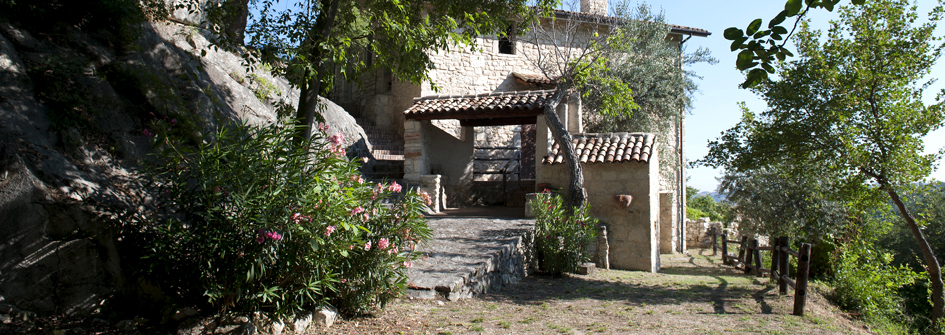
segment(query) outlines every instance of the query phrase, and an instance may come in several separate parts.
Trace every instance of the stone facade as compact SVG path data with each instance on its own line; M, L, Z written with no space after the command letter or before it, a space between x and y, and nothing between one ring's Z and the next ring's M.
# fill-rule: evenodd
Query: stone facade
M617 269L649 271L654 272L659 269L659 217L660 209L657 177L658 171L658 160L653 159L648 163L582 164L588 203L591 205L591 215L599 219L606 225L609 239L609 250L610 266ZM566 188L570 180L566 163L554 165L541 165L537 179L538 183L550 183L552 188ZM632 195L632 201L627 208L615 202L614 197L619 195Z

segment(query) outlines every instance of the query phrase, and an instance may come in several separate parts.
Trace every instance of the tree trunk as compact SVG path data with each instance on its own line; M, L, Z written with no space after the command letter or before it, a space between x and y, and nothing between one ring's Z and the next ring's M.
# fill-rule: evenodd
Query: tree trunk
M249 0L226 0L223 5L226 12L223 23L224 31L227 38L235 42L239 45L244 45L244 36L249 12L248 7Z
M319 98L322 88L322 83L327 76L326 71L330 71L323 62L320 44L325 42L330 41L330 34L338 8L340 0L321 0L322 8L328 8L328 11L321 11L316 19L317 21L315 25L317 32L313 32L312 40L314 45L310 54L309 62L313 62L314 67L317 72L313 75L307 72L303 79L296 118L297 118L302 126L299 130L299 139L304 142L310 140L316 113L319 108Z
M569 168L570 180L568 195L569 206L571 210L583 205L586 199L586 192L584 188L584 180L581 166L576 156L571 136L557 115L556 109L570 89L559 87L552 96L550 101L545 107L544 113L548 122L548 125L555 140L559 145L559 149L564 156L564 159Z
M943 289L943 284L941 268L940 264L934 254L928 241L918 226L913 216L908 210L896 191L888 185L881 185L886 191L897 207L901 215L906 221L914 236L925 259L932 292L932 297L933 306L931 314L931 319L934 324L938 324L943 316L943 308L945 308L945 289Z

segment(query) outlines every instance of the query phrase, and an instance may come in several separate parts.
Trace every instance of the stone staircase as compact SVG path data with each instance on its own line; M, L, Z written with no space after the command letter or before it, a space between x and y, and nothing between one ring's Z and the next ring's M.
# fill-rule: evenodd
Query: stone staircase
M372 147L372 155L375 160L373 167L373 171L367 174L370 179L392 179L397 180L403 178L404 151L404 142L402 137L396 133L381 128L377 126L371 121L361 118L356 118L356 122L363 128Z

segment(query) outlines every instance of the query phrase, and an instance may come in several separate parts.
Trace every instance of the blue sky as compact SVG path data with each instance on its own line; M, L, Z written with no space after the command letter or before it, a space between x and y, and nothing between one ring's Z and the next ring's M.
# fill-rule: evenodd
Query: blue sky
M700 64L691 68L704 78L699 82L700 92L695 96L692 114L687 117L686 142L687 158L691 161L703 157L707 152L707 143L738 122L740 113L736 103L744 101L751 110L759 112L765 108L765 103L749 91L737 88L745 77L735 68L735 54L729 51L730 42L722 37L724 29L733 26L743 28L754 19L760 18L766 22L784 8L784 0L748 1L740 0L714 1L710 0L664 0L646 2L656 9L663 8L668 23L705 29L711 32L711 36L704 38L694 37L687 42L689 51L701 46L708 48L720 63L714 65ZM704 167L689 170L689 185L703 191L714 191L718 184L716 178L721 176L722 171ZM812 27L826 31L829 20L838 17L835 13L820 10L812 13ZM926 137L926 152L933 152L945 146L945 130L939 130ZM931 102L936 92L945 87L945 78L927 91L926 102ZM940 60L932 72L932 76L942 77L945 72L945 60ZM919 4L920 13L928 11L933 2L928 0ZM941 168L931 174L934 179L945 180L945 172ZM941 26L936 33L940 36L945 35L945 30Z

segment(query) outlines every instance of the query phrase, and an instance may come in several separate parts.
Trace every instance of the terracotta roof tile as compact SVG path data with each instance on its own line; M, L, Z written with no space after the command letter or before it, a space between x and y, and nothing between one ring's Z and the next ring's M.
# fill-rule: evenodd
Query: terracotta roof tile
M655 142L655 135L650 133L583 133L572 135L572 142L580 163L597 163L648 162ZM559 144L554 142L551 156L545 156L542 162L546 164L557 164L564 163L564 156L561 152Z
M445 119L460 115L480 114L486 117L501 117L503 112L527 110L535 110L537 115L541 113L546 103L553 94L555 90L542 90L540 91L520 91L458 96L445 96L441 95L424 97L415 99L414 105L404 112L407 119Z
M605 23L622 21L622 18L584 12L576 12L556 9L554 11L556 16L560 18L579 19L577 20L592 21L599 20ZM712 33L704 29L703 29L671 24L667 24L667 25L673 33L685 34L689 34L702 37L707 37Z
M531 84L550 85L554 85L556 84L554 80L540 74L528 74L524 73L512 72L512 75L517 79L523 82Z

